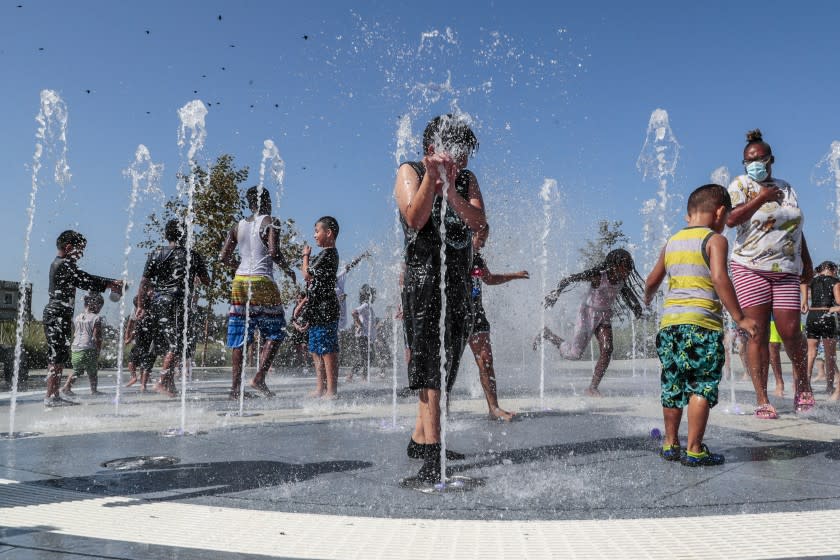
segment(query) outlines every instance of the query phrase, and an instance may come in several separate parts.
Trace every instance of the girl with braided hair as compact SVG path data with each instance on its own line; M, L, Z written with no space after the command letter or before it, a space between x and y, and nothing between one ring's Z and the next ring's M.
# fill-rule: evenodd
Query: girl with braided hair
M592 381L586 391L587 395L596 397L601 396L598 388L612 357L613 345L612 318L616 310L621 314L633 313L637 318L641 316L640 294L642 290L642 282L629 252L624 249L615 249L607 254L603 262L595 267L561 279L556 288L545 297L545 308L553 307L558 297L571 285L578 282L588 282L588 290L579 308L573 336L569 341L563 340L546 327L541 336L558 348L562 357L571 360L579 360L591 338L595 336L599 346L599 357L595 365ZM539 334L534 344L535 350L540 338Z

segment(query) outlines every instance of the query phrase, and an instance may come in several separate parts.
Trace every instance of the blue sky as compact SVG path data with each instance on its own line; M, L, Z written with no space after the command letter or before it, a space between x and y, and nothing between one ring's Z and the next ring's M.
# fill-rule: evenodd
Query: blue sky
M745 131L760 126L777 155L773 173L796 186L806 215L806 233L816 261L834 258L833 186L818 186L811 180L815 165L840 136L836 55L840 48L836 24L840 8L833 2L761 3L595 2L536 6L519 2L458 3L348 2L49 2L13 0L0 3L0 75L4 84L0 115L0 165L4 171L0 225L5 240L0 278L19 280L40 90L56 89L69 108L69 162L73 178L62 199L45 160L32 240L33 309L38 317L45 301L47 271L58 231L75 226L89 237L89 250L81 265L92 272L117 275L121 268L129 183L122 174L142 142L165 167L162 188L171 195L184 158L177 146L178 108L195 98L208 103L207 142L198 159L206 162L227 151L252 170L250 184L255 184L264 139L273 139L286 163L285 196L277 213L295 218L307 238L318 215L334 214L343 225L338 247L345 259L376 241L389 256L393 251L393 184L398 117L410 114L417 135L428 118L456 106L473 117L482 147L471 164L486 194L490 221L499 225L488 248L499 268L536 268L535 238L541 222L537 194L545 176L557 179L561 196L553 211L566 218L561 235L553 236L550 251L557 270L574 267L574 252L601 219L624 220L625 231L640 244L642 202L655 195L656 181L644 181L635 167L652 110L665 108L682 151L669 191L675 196L667 220L676 227L682 220L684 196L722 165L739 174ZM361 268L356 281L377 276L380 265ZM136 249L131 256L132 276L138 273L144 257Z

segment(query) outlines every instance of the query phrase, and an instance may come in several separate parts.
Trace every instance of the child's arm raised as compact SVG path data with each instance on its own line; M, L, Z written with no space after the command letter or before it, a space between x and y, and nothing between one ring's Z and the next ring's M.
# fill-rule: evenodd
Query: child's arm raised
M646 306L649 306L652 301L655 294L659 288L666 275L666 271L664 263L664 248L662 249L656 263L646 279L645 285L644 302Z
M309 283L312 279L312 275L309 269L311 253L311 246L305 242L302 251L302 261L301 270L303 274L305 282Z
M485 264L482 277L483 282L488 285L499 285L517 279L529 279L529 272L524 270L519 272L494 274L489 271Z
M559 296L567 287L573 283L584 281L591 281L600 274L597 269L590 269L561 279L558 283L557 287L545 297L544 306L547 308L552 307L556 302Z
M466 200L455 191L455 180L450 176L449 188L445 193L448 204L462 220L471 231L482 231L487 227L487 223L483 203L483 199L477 179L474 174L470 173L468 195Z
M55 278L60 284L71 285L76 288L90 291L103 292L108 288L117 293L122 293L123 281L110 278L98 276L86 272L78 268L74 262L70 262L56 272L57 276L67 276L64 278Z
M395 182L394 193L400 212L406 223L412 229L418 230L424 227L431 215L439 179L437 164L426 167L426 172L421 182L418 174L411 165L403 164L398 170Z
M710 272L712 282L720 300L740 329L744 330L751 338L757 334L758 326L754 319L746 317L738 302L735 291L727 270L728 242L725 237L719 234L713 234L707 242L706 249L709 259Z

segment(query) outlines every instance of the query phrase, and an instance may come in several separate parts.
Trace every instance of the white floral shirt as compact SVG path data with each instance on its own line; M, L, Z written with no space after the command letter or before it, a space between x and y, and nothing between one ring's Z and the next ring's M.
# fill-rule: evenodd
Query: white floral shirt
M731 261L751 269L762 271L801 274L802 267L801 252L804 218L795 190L784 180L773 178L766 184L777 187L784 192L784 198L781 203L769 202L761 206L749 220L736 227L736 239L732 249ZM735 178L728 188L733 208L743 205L756 197L762 186L744 174Z

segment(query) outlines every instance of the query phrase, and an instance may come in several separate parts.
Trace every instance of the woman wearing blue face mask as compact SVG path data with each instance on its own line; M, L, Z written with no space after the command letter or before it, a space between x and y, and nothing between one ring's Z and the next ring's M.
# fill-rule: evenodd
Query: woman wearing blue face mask
M801 299L800 283L808 283L812 276L813 267L803 232L804 216L798 205L796 191L786 182L772 176L773 155L770 145L763 141L761 130L749 131L742 158L746 173L735 178L728 188L733 206L727 225L736 228L737 236L731 253L731 275L739 302L746 316L755 319L759 326L758 334L748 341L747 350L749 367L756 394L758 407L755 413L758 418L773 419L778 417L776 410L769 402L767 388L769 365L769 319L772 312L779 333L792 363L795 390L794 407L796 412L804 412L814 407L814 399L806 369L806 345L800 329L800 312L804 312L805 304Z

